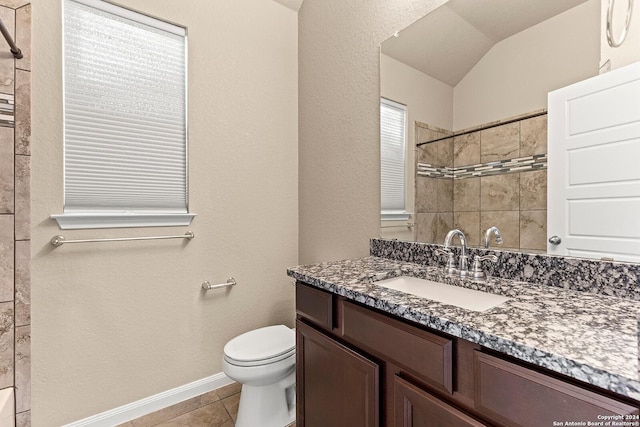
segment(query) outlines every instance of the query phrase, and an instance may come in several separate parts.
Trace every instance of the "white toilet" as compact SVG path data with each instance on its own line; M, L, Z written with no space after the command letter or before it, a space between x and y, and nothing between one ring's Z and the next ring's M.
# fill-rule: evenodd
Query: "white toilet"
M283 427L295 422L295 330L282 325L275 325L249 331L232 339L225 345L222 366L223 371L228 377L243 385L235 427Z

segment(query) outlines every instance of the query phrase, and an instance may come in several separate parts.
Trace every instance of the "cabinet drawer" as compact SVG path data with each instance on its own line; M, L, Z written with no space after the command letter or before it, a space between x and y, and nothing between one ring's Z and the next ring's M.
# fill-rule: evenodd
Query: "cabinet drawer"
M427 392L397 376L394 376L394 427L425 427L429 426L448 427L486 427L486 425L472 418L443 401L435 397Z
M329 330L333 329L333 298L331 293L317 289L297 281L296 286L296 313L301 316L306 318L316 324Z
M552 426L554 421L573 421L591 422L603 421L597 416L638 414L638 408L612 399L520 366L477 351L474 356L475 384L475 404L478 411L508 426Z
M366 350L371 353L390 360L411 374L417 376L426 382L446 391L452 394L452 341L411 326L361 307L344 300L340 300L342 319L340 332L342 337Z

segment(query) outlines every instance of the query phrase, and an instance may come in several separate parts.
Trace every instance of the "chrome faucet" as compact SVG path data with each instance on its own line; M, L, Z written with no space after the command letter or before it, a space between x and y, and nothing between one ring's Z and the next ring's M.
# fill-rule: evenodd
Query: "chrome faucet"
M457 229L453 229L448 232L445 238L444 246L446 251L451 245L453 237L458 236L461 244L461 254L459 258L459 264L457 272L461 277L467 276L468 272L468 266L467 245L466 238L464 234L461 230Z
M484 247L485 249L489 249L490 241L490 239L492 232L495 236L495 242L498 244L502 244L503 240L500 231L497 226L493 226L486 230L484 238Z

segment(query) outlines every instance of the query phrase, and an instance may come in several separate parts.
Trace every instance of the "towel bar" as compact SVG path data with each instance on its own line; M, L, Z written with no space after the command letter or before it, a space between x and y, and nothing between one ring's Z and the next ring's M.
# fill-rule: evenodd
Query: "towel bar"
M50 241L50 244L56 247L61 246L66 243L79 243L102 242L123 241L146 240L171 239L175 239L179 238L192 240L195 236L194 232L188 230L184 235L172 236L156 236L138 237L116 238L87 239L71 240L67 240L61 235L54 236Z
M226 282L221 284L213 285L210 282L206 280L202 283L202 287L205 291L215 289L234 286L238 283L236 281L233 277L229 277Z

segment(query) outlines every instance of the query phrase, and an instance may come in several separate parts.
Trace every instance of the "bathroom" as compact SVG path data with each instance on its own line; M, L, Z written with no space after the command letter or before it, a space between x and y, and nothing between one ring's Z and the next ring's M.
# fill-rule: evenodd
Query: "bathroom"
M323 0L227 0L214 2L163 0L119 0L115 3L188 28L188 88L189 212L197 215L189 226L61 230L51 216L64 213L62 1L42 0L32 2L31 65L28 69L31 76L31 117L27 151L14 151L15 163L30 160L29 215L16 187L15 211L1 213L11 230L0 230L7 259L14 259L15 287L30 283L15 299L15 320L3 340L16 342L2 359L10 359L16 388L17 425L56 426L96 419L96 415L122 416L120 423L179 402L184 395L166 393L192 383L202 384L202 393L218 386L224 343L245 331L273 324L295 325L295 286L285 269L297 265L369 256L371 237L394 237L380 228L379 71L381 42L446 2L441 0L406 0L390 2ZM195 238L188 241L173 240L50 245L51 237L62 234L67 239L114 238L181 234L193 230ZM607 51L613 69L640 60L640 49L631 45L640 38L640 24L635 26L623 48ZM223 283L232 276L238 284L231 288L202 291L202 282ZM18 350L18 333L27 331L30 326L31 344ZM17 320L19 303L30 307L30 319ZM3 0L4 7L18 11L29 2ZM135 405L156 396L156 407ZM25 269L25 248L30 245L30 265ZM18 46L25 50L29 40L16 37Z

